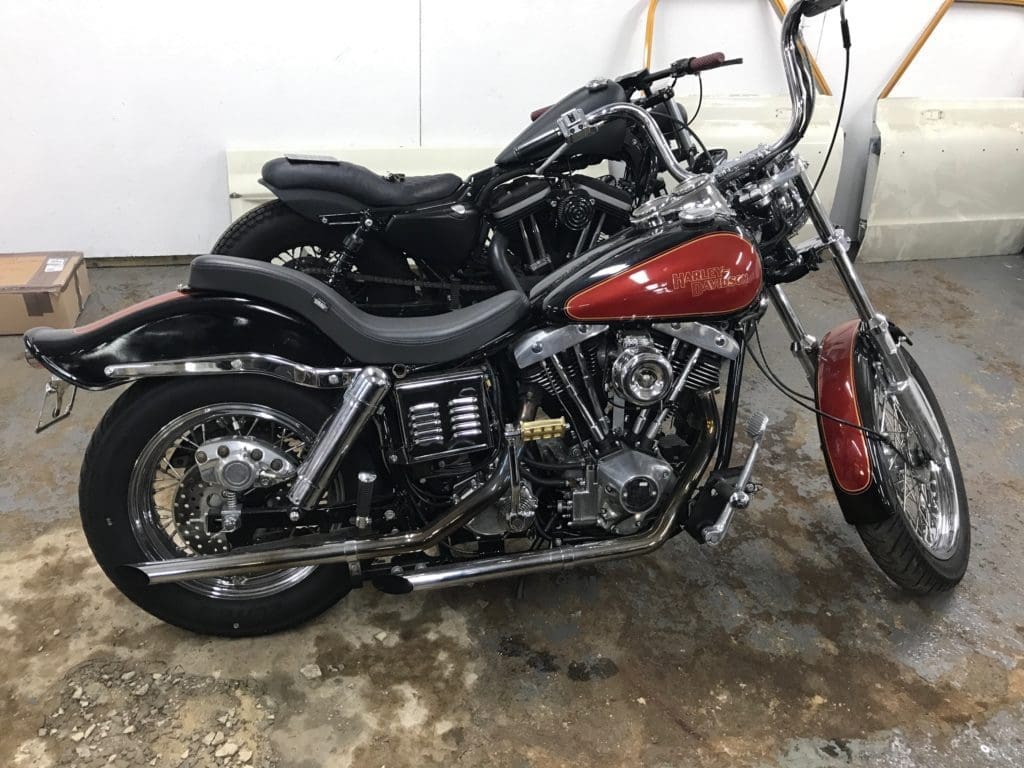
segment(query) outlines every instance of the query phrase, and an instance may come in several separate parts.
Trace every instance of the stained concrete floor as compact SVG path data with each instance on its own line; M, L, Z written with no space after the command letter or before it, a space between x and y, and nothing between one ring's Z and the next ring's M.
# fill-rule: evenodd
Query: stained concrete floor
M974 551L967 579L949 596L920 600L901 595L874 567L853 530L843 522L827 483L812 419L776 394L752 370L746 400L773 418L759 477L766 488L718 550L703 549L681 536L651 557L527 580L521 599L510 581L402 598L363 589L301 629L262 639L231 641L194 636L151 619L119 596L94 564L76 521L77 473L88 435L115 394L81 394L73 418L36 437L32 431L44 375L23 365L18 338L0 338L0 623L0 764L44 765L483 766L629 765L634 766L1024 766L1024 619L1021 498L1024 494L1024 352L1024 261L1014 257L864 266L863 275L878 304L914 335L914 349L940 395L960 451L973 515ZM85 321L179 283L183 269L97 269ZM819 333L850 313L833 277L826 272L792 288L792 296L810 328ZM767 319L762 334L784 379L801 381L775 320Z

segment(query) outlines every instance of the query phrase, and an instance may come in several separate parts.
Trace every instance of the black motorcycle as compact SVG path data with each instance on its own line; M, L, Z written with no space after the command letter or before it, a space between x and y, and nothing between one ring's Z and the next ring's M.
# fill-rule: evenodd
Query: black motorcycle
M510 268L525 287L626 226L633 207L665 190L658 173L665 169L643 132L625 120L610 121L551 161L551 150L563 138L558 122L565 112L579 107L585 112L633 98L656 117L664 135L674 143L674 155L694 168L707 170L723 154L699 152L684 109L674 99L672 85L655 90L655 84L738 62L717 54L680 60L659 71L640 70L614 80L594 80L548 108L533 112L533 122L495 159L495 166L471 175L464 181L453 173L409 178L399 174L379 175L364 167L325 156L288 156L271 160L263 167L261 182L278 198L243 215L219 238L212 252L283 265L314 276L336 288L348 300L375 314L429 314L463 306L497 293L496 264L486 246L496 233ZM610 160L621 161L622 175L595 178L576 171Z
M188 286L77 330L34 329L24 336L30 359L53 371L44 412L60 417L71 384L97 390L135 381L107 412L88 445L81 473L80 508L87 541L106 575L128 598L157 617L192 631L248 636L283 629L313 617L362 583L400 593L545 571L652 552L683 530L705 545L719 544L758 490L751 477L769 419L755 412L745 425L752 447L743 461L733 464L733 442L746 357L771 371L749 342L770 302L780 315L811 383L824 457L842 511L886 575L913 593L951 589L964 576L971 544L967 500L954 447L934 392L907 349L908 338L873 307L847 253L848 240L832 224L793 150L810 123L815 91L799 30L801 18L837 6L841 0L795 0L783 22L783 53L794 110L786 135L700 175L678 163L651 112L625 101L568 110L558 119L571 128L548 156L567 153L609 121L629 121L643 131L679 187L635 209L629 227L548 275L527 296L513 280L500 294L447 314L416 318L371 316L304 272L226 256L200 256L192 265ZM818 340L806 333L781 286L812 271L830 256L858 314ZM796 250L787 240L809 217L820 238ZM716 398L722 368L729 368L722 406Z

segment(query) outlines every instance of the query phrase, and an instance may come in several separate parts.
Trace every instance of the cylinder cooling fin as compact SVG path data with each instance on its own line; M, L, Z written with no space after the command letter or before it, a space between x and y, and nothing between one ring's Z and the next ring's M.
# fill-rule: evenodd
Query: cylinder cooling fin
M711 353L702 352L697 363L691 371L687 379L686 388L691 390L698 391L717 389L720 384L721 358Z
M511 252L518 261L518 265L525 273L537 273L548 268L555 267L595 246L603 236L615 233L628 223L633 204L632 192L625 190L611 177L594 178L580 174L555 178L525 177L509 182L495 191L488 213L493 225L508 238Z
M546 179L535 178L526 180L522 183L510 186L496 195L490 213L495 223L500 226L523 218L543 208L554 190Z
M588 337L569 347L558 345L558 334L568 335L572 331L586 326L567 326L541 339L535 334L525 338L517 350L525 379L539 386L551 397L557 399L574 424L577 436L593 435L593 425L611 417L612 435L644 435L649 443L654 440L666 417L677 410L683 391L699 393L716 390L720 385L722 355L705 350L662 332L616 332L609 330L595 336ZM531 359L527 353L533 350L551 349L550 355L539 359L541 352ZM581 407L591 413L578 422L571 417L580 413Z

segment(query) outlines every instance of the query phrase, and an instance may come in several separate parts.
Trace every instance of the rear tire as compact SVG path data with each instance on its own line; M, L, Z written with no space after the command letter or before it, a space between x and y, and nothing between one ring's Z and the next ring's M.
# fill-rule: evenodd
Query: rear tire
M221 236L213 247L213 253L251 259L297 269L326 283L330 278L345 238L352 230L352 226L326 226L302 217L279 200L274 200L250 210L233 223ZM410 286L363 283L348 278L343 274L335 287L345 298L373 313L375 304L381 307L380 314L399 314L399 311L388 311L382 307L398 307L416 301L416 289ZM414 278L403 255L369 235L351 263L355 274L371 277L397 278L407 280Z
M133 385L112 405L93 434L82 464L80 486L80 510L85 535L100 567L119 590L139 607L168 623L198 633L236 637L266 634L295 626L325 611L351 590L346 565L321 565L309 570L298 580L284 580L281 587L259 594L211 596L184 584L143 585L124 565L155 559L145 548L145 537L140 538L137 514L131 511L132 485L136 464L163 429L183 415L221 406L226 403L248 405L283 414L315 436L331 411L331 405L316 393L260 376L181 378ZM358 460L371 465L375 461L373 452L366 449ZM350 468L355 472L371 466ZM155 510L148 517L157 518Z

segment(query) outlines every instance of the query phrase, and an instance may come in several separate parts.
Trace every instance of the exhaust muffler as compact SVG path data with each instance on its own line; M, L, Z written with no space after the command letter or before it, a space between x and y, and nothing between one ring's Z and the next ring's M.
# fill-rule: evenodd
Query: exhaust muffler
M229 554L179 558L121 566L123 571L144 578L147 584L153 585L213 577L234 576L291 567L326 564L415 553L433 546L457 530L488 506L497 502L509 485L509 465L507 457L486 483L456 503L449 512L416 531L366 539L334 538L329 534L300 537L282 545L249 547Z
M522 576L650 553L659 548L678 531L677 523L679 511L689 499L693 487L678 490L655 527L642 536L629 536L618 539L555 548L550 550L494 556L466 562L416 569L403 574L391 574L375 577L372 584L382 591L397 594L414 591L437 589L516 576Z

